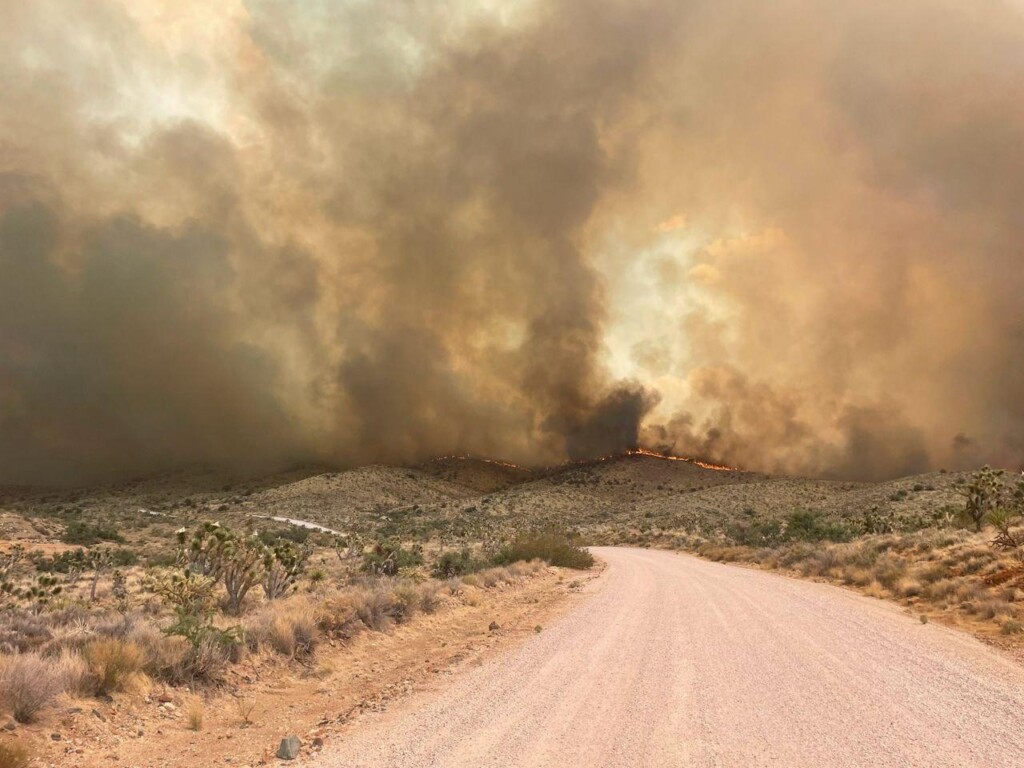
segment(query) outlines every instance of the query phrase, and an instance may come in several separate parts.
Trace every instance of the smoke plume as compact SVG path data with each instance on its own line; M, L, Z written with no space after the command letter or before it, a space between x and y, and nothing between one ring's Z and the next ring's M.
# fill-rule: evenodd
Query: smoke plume
M704 0L510 0L469 6L465 3L103 0L0 0L0 482L78 482L197 462L259 470L301 461L409 462L458 451L536 464L609 453L641 443L755 469L845 477L883 477L936 467L1024 461L1024 213L1024 20L1018 5L1003 3Z

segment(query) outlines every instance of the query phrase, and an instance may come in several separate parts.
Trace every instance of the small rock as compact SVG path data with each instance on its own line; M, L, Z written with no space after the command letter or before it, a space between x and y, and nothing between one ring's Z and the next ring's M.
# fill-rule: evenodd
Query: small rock
M165 702L159 706L166 711L170 712L176 709L175 705L171 702Z
M500 630L500 626L497 622L493 621L492 621L489 626L489 631L494 632Z
M106 723L106 718L99 710L94 708L91 712L93 716Z
M158 703L169 703L173 701L173 697L169 693L163 692L157 698Z
M4 731L12 731L16 730L17 726L16 722L12 719L5 723L3 727Z
M322 749L324 742L323 738L318 736L312 740L312 747L315 749Z
M292 760L298 757L301 744L301 742L297 736L293 735L282 740L276 754L279 759L286 760Z
M61 734L57 733L51 733L50 737L54 742L63 740Z

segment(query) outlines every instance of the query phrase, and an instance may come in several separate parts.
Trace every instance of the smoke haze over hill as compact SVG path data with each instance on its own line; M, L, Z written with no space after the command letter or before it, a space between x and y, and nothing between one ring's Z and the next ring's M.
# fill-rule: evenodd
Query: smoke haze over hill
M99 0L0 1L0 483L81 481L201 462L257 469L300 461L400 463L463 452L537 464L610 453L641 443L748 469L876 479L935 467L1024 462L1024 18L1016 3L933 3L590 0L466 3Z

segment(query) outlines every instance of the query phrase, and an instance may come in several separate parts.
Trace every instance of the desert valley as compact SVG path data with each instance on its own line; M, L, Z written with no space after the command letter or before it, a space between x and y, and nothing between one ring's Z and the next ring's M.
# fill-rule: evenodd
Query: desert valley
M192 765L250 764L277 759L278 740L297 734L307 757L345 733L351 721L506 645L519 643L581 600L604 563L592 565L581 545L642 547L681 552L837 584L899 605L911 619L959 627L1018 659L1024 651L1024 572L1014 547L1001 546L989 519L975 532L963 514L973 473L940 471L876 484L769 476L640 450L601 459L533 469L493 460L447 457L409 467L367 466L341 472L306 466L266 477L246 478L193 468L105 486L70 490L5 488L0 509L5 609L0 618L0 686L9 733L48 766L176 766L184 749ZM998 476L1003 502L1013 501L1013 477Z

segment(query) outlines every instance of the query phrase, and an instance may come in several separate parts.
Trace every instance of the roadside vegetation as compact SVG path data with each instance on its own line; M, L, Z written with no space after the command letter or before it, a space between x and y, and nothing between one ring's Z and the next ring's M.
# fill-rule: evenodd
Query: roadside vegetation
M257 533L210 521L174 530L168 558L147 562L117 530L78 522L58 537L77 546L47 553L13 544L0 552L0 712L19 724L46 722L60 700L138 697L157 687L191 691L182 710L189 729L203 730L204 697L221 689L234 665L295 664L299 670L314 667L322 647L344 645L363 632L380 632L462 602L478 600L473 591L517 583L544 569L544 562L584 569L593 563L587 552L561 534L546 533L505 543L448 542L442 547L392 537L373 540L271 525ZM0 768L21 763L25 746L0 737Z
M729 526L713 536L686 536L678 544L683 548L717 561L747 563L841 584L873 596L898 601L924 617L941 617L1009 645L1024 640L1024 480L1011 478L1004 472L986 467L954 484L962 500L959 507L935 516L931 525L896 531L885 519L869 513L861 518L859 527L800 511L779 519L765 520L750 514L749 520Z

